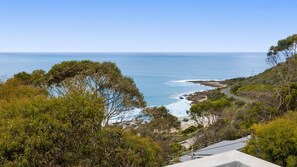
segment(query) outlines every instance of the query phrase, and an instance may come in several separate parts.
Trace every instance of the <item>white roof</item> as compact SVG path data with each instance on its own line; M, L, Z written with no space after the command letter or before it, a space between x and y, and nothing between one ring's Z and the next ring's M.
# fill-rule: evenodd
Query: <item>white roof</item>
M184 162L175 164L173 165L169 165L168 167L217 167L239 167L237 166L246 167L279 167L279 166L269 162L252 156L238 151L228 151L230 152L226 152L217 154L210 156L205 157Z

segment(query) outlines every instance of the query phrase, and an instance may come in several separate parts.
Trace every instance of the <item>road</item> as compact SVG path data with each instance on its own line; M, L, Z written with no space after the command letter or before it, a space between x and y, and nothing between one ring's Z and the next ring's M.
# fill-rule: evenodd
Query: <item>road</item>
M236 94L231 93L230 89L232 88L228 87L223 89L222 88L221 93L224 93L227 97L231 98L232 96L234 99L242 101L246 103L253 103L254 101L250 99L240 96L234 95Z

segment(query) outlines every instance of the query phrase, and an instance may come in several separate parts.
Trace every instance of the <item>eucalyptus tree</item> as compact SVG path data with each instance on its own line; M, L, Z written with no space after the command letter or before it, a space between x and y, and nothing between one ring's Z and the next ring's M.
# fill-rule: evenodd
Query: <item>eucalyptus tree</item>
M205 101L202 102L197 104L193 104L190 109L190 113L191 117L195 120L197 124L200 124L206 127L210 126L213 123L220 119L222 115L222 112L225 108L230 106L231 104L229 100L225 98L221 98L221 99L213 101L209 100Z
M288 37L284 39L279 40L275 46L271 46L267 54L267 61L270 65L274 66L278 66L277 65L285 60L281 67L277 68L277 72L281 82L279 83L278 84L276 94L277 97L279 102L278 107L279 109L283 108L285 110L289 110L290 103L292 102L292 94L291 89L292 85L292 81L296 80L296 75L295 77L294 73L297 69L296 65L295 64L296 60L297 48L297 34ZM284 91L288 93L283 93ZM285 61L288 60L290 61Z
M297 34L295 34L293 35L288 37L284 39L279 40L276 45L271 46L267 54L267 58L268 62L269 63L274 66L276 65L284 59L282 57L286 58L285 59L293 56L297 54Z
M105 119L102 124L104 126L109 123L110 119L115 119L115 121L122 121L126 113L135 109L145 107L146 104L142 95L136 86L135 82L130 78L122 75L121 71L114 63L108 62L98 63L100 62L84 61L68 61L58 64L54 65L47 74L48 80L48 90L52 96L65 96L70 92L76 90L87 91L95 94L99 98L103 98L105 107L104 114Z
M104 118L104 108L103 99L98 97L93 93L79 90L68 93L64 96L49 98L40 88L29 85L24 85L16 79L12 79L0 85L0 166L120 166L124 167L149 166L161 166L165 165L166 157L159 156L163 151L160 145L148 137L143 137L127 129L116 128L112 126L108 127L102 127L101 122Z
M163 133L168 133L171 131L169 130L175 129L179 130L180 128L180 124L181 124L177 117L173 116L166 107L163 106L159 107L153 107L147 108L143 110L144 118L148 118L146 119L150 122L144 125L152 132L155 132L160 134Z

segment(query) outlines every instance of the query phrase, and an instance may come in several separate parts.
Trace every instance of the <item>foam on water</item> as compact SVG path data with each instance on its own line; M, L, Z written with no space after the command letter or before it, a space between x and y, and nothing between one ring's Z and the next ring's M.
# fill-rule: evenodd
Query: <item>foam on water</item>
M179 80L169 81L172 83L185 83L191 81L222 81L222 79L188 79L184 80Z
M165 106L170 112L173 115L178 117L187 116L187 112L190 108L190 102L184 99L183 100L179 100L176 102Z
M202 90L200 85L198 88L198 85L194 83L188 82L191 81L210 81L207 79L188 79L186 80L177 80L171 81L164 83L168 86L175 87L193 87L193 89L189 92L185 92L178 94L171 95L169 98L174 99L177 101L175 102L164 106L170 111L171 115L172 114L175 116L180 117L187 116L187 110L188 112L191 106L191 101L187 100L186 95L192 94L196 92L201 92L212 89L214 88L207 86L203 86L203 88ZM217 79L210 79L213 81L220 81Z
M169 98L175 99L177 101L175 102L164 106L170 111L170 113L173 115L179 117L188 116L187 111L189 111L191 106L191 101L187 100L186 95L192 94L196 92L202 92L210 89L205 89L207 90L200 90L189 92L187 92L180 94L170 96Z

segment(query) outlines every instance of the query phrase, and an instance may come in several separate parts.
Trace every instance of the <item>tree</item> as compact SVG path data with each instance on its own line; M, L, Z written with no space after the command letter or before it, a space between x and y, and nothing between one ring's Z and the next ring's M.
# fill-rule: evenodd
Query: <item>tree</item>
M164 166L165 156L159 156L164 154L159 144L147 136L142 137L128 129L115 128L111 126L105 127L101 126L104 116L105 105L103 98L98 97L95 92L87 91L78 89L67 92L65 95L49 97L43 89L29 85L25 85L20 79L13 78L4 83L0 83L0 166L124 166Z
M26 85L30 84L31 80L30 82L31 78L31 75L28 73L23 71L23 72L18 73L14 75L14 78L20 80L18 81L22 81L22 83Z
M284 56L286 58L292 57L293 55L297 54L297 34L293 34L295 35L290 36L285 39L279 40L276 46L271 46L267 54L267 59L270 64L274 66L275 66L280 62L282 61L282 56Z
M106 125L112 119L117 119L117 121L122 121L126 113L136 108L141 108L146 106L143 96L139 91L134 82L131 78L122 75L120 70L118 68L114 63L106 62L103 63L87 61L68 61L57 64L52 67L48 73L48 86L50 91L52 95L57 96L63 96L69 92L73 90L77 90L88 91L96 94L97 98L103 98L105 106L104 115L105 119L102 125Z
M28 165L33 166L78 165L88 159L92 159L91 155L93 150L88 149L92 144L92 137L100 131L103 118L103 104L101 100L88 93L76 92L78 93L72 93L63 98L48 99L47 97L42 95L29 98L24 98L8 103L3 103L0 108L0 131L1 135L0 142L0 164L16 166L24 166Z
M143 118L146 122L139 125L135 130L139 135L151 138L154 142L158 144L162 150L158 155L158 156L163 158L161 159L165 159L172 158L178 156L178 152L177 149L181 148L175 139L171 132L175 132L171 130L178 129L180 129L180 122L177 117L174 116L170 114L168 109L166 107L163 106L159 107L153 107L147 108L143 110L143 115L142 120Z
M267 54L267 62L273 66L277 66L278 64L284 60L292 59L290 60L292 61L286 61L283 65L283 69L282 71L277 68L276 68L281 81L277 87L276 94L277 94L278 102L279 100L278 108L287 111L290 109L288 107L284 108L280 108L283 106L289 106L291 102L291 98L290 97L292 96L291 91L291 85L293 80L295 76L293 75L296 70L296 66L293 63L293 61L296 61L296 57L293 56L297 54L297 34L293 35L281 40L279 40L276 46L271 46ZM288 95L286 96L282 96L283 94L284 88Z
M180 129L180 124L181 124L177 117L174 116L170 114L168 109L166 107L162 106L160 107L155 107L147 108L143 110L144 116L149 122L146 126L148 126L151 131L155 131L158 133L166 133L170 132L170 130L174 128L176 129Z
M283 118L279 118L267 124L260 124L253 127L254 132L253 133L252 138L248 143L245 149L246 152L250 154L269 161L278 164L282 166L297 166L297 121L296 123L297 117L297 112L288 112Z
M30 85L38 87L43 88L45 87L47 78L46 76L46 72L43 70L35 70L30 74L28 73L23 71L23 72L18 73L14 75L14 79L16 79L23 83L22 84L26 85Z
M47 95L47 91L46 91L43 89L39 88L29 85L24 85L24 82L18 79L13 78L6 81L7 82L0 83L0 101L12 101L23 98L29 98L34 97L40 95Z
M225 98L221 98L221 99L213 101L210 100L201 102L202 103L192 105L190 109L190 113L193 119L199 124L206 126L208 126L213 123L218 119L220 118L222 114L222 110L227 107L231 105L230 104L229 100ZM207 121L204 120L207 119Z
M104 129L94 138L97 144L94 149L94 154L98 154L97 155L95 162L93 165L108 166L136 167L141 166L147 167L154 166L163 166L165 162L163 156L162 158L163 151L159 145L151 140L150 138L146 137L141 137L131 132L116 128L110 128L108 127Z

